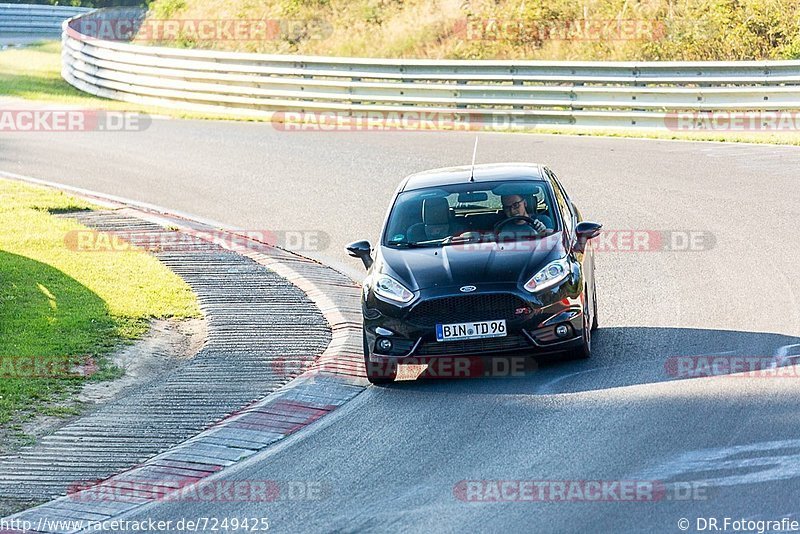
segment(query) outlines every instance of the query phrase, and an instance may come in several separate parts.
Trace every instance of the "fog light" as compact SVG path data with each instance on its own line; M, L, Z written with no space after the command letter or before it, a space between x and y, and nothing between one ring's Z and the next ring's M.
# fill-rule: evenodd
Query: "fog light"
M566 337L569 335L570 331L569 327L566 325L560 325L555 328L555 333L557 337L562 338Z
M391 340L384 338L380 338L378 342L378 346L379 350L383 353L387 353L391 351L393 345L391 341Z

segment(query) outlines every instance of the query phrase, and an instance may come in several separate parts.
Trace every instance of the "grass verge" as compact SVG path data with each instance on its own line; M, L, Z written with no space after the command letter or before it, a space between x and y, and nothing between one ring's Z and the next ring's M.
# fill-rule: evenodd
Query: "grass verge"
M61 76L61 41L44 41L28 46L0 51L0 95L48 103L58 103L90 109L99 109L123 111L137 111L154 115L163 115L178 118L217 119L233 119L237 117L221 114L185 112L171 109L140 105L97 97L78 90L65 81Z
M151 318L184 318L201 316L194 294L186 283L152 256L139 250L119 252L78 252L70 250L65 239L69 232L86 228L73 220L55 217L54 213L93 209L91 205L58 191L0 179L0 280L0 426L18 430L20 423L37 414L61 416L74 415L75 409L52 404L69 397L84 381L109 379L121 374L106 357L112 350L143 335Z
M32 100L82 106L89 109L127 110L186 119L232 120L243 121L270 122L270 118L237 114L193 112L139 105L105 99L86 94L76 89L63 80L60 75L61 63L59 42L46 42L28 47L0 52L0 94ZM738 142L747 143L800 145L800 133L790 132L771 133L751 132L723 132L703 131L689 132L615 128L607 129L545 126L526 129L500 130L489 129L491 131L542 134L662 139L670 140Z

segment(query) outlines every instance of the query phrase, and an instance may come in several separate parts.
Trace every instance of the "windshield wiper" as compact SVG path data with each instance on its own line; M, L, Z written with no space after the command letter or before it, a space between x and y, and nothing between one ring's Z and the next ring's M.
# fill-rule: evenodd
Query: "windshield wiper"
M476 236L449 236L441 241L441 245L444 246L456 244L480 243L485 241L484 236Z
M427 247L436 246L439 244L439 241L433 242L405 242L399 241L397 242L389 242L388 245L399 248L423 248Z

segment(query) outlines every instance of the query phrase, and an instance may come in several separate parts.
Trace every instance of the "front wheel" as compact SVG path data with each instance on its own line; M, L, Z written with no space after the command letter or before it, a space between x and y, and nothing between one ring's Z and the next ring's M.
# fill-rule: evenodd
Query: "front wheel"
M591 349L592 327L589 321L589 315L588 315L585 303L584 302L583 313L583 322L582 329L581 344L570 352L570 356L575 359L587 359L591 357ZM584 297L587 295L586 290L584 290Z
M397 362L371 362L369 349L367 340L366 333L362 331L364 357L365 363L366 376L369 382L373 384L387 384L392 382L396 379L397 371Z

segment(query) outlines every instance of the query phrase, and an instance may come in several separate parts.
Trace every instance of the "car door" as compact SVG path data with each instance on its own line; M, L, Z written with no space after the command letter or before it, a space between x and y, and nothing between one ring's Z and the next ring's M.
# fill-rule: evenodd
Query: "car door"
M565 190L552 170L545 169L552 183L558 207L561 214L565 233L569 232L567 244L568 242L570 253L582 264L582 272L588 293L586 302L594 304L595 300L595 295L594 258L591 246L587 242L586 251L581 251L576 249L577 239L575 228L582 218L577 209L567 195ZM589 310L593 315L594 311L593 308Z

